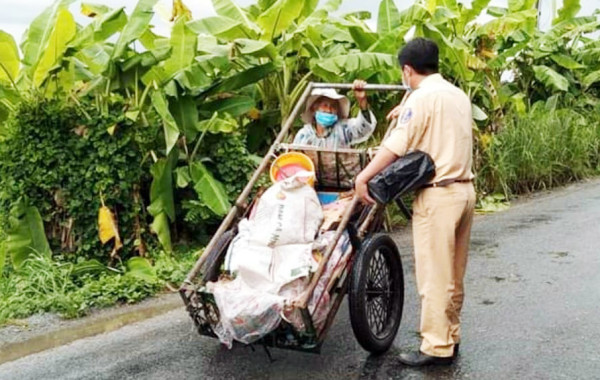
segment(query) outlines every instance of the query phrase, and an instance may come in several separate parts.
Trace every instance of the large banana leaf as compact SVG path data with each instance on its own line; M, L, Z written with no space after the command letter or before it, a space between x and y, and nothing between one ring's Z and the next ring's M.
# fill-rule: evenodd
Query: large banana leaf
M212 176L205 166L198 162L193 162L190 167L190 175L194 184L193 186L199 197L215 214L221 216L227 213L230 207L229 201L224 186Z
M147 207L151 215L155 216L164 211L170 220L175 220L175 212L172 188L172 174L174 163L177 158L177 151L173 151L167 158L160 158L153 164L150 170L153 178L150 191L150 198L151 204Z
M88 69L94 74L100 74L108 64L111 58L110 58L112 51L110 47L106 45L102 44L94 44L79 51L76 55L77 59L78 59L87 66Z
M15 205L11 211L11 228L9 229L5 243L6 254L10 255L14 267L18 269L27 258L34 252L47 255L51 252L46 237L42 220L37 208L27 205L24 201L20 200Z
M165 60L171 56L171 50L170 46L165 48L161 48L150 51L146 51L132 56L124 62L121 66L122 71L127 71L138 65L144 68L150 67L154 67L160 62ZM163 76L156 83L162 83L168 79L165 71L163 69Z
M257 33L261 31L248 17L245 11L236 4L231 0L212 0L213 6L216 13L221 16L234 20L239 20L247 28Z
M328 12L334 12L338 10L341 5L343 0L327 0L323 6L323 9L327 11Z
M230 133L234 131L238 128L238 124L236 120L231 116L227 114L219 115L219 112L214 112L210 118L200 121L197 125L197 129L202 132L207 131L213 133Z
M216 112L221 113L227 113L235 117L243 115L247 113L256 106L255 100L251 97L247 96L236 96L231 98L218 99L207 103L203 103L200 108L201 112L212 115Z
M207 96L221 92L226 92L240 89L245 86L259 81L275 71L278 68L272 63L270 62L265 64L253 67L244 71L235 74L220 81L216 82L216 84L200 94L202 96Z
M553 54L552 56L551 54L551 59L559 65L569 70L582 69L586 67L569 56L562 54Z
M99 42L103 42L116 33L122 30L127 23L127 16L124 11L124 7L106 12L97 18L77 33L77 37L70 43L70 46L79 49Z
M460 23L462 27L461 32L465 25L473 20L480 15L483 10L487 7L491 0L474 0L471 4L471 8L465 8L461 15L461 21Z
M540 65L538 66L533 66L535 78L548 87L552 87L558 90L564 91L568 91L569 83L567 79L563 76L558 73L547 66Z
M155 269L147 259L142 257L132 257L126 262L127 270L126 275L134 277L147 282L155 282L158 278Z
M275 60L277 56L277 51L274 45L269 41L261 41L246 39L238 39L233 42L233 47L237 49L241 55L251 55L257 57L266 57Z
M461 38L449 36L434 25L427 23L425 23L423 29L426 38L430 38L439 42L440 50L440 56L447 61L454 72L454 75L463 80L471 80L475 74L469 69L468 64L470 55L470 47Z
M586 88L590 86L595 83L600 81L600 70L596 71L595 71L588 74L583 78L582 83Z
M323 9L319 9L311 14L302 21L298 27L294 29L290 28L288 37L288 41L294 37L298 34L303 33L311 26L318 25L327 22L328 13Z
M508 8L509 12L517 12L531 9L535 9L536 3L537 5L538 0L508 0Z
M165 95L159 90L153 92L151 97L152 103L162 120L165 140L166 153L168 156L175 145L179 137L180 132L175 120L169 111Z
M193 61L196 53L197 39L196 34L186 26L187 17L180 17L173 26L172 30L170 43L172 47L171 55L164 63L165 74L170 77L180 70L190 65Z
M198 112L196 104L192 96L187 95L185 96L180 96L177 98L169 98L169 109L177 124L179 130L183 132L188 142L192 142L195 138L198 132L196 128L198 121Z
M330 81L334 81L338 78L349 75L354 76L364 73L374 73L378 71L386 70L395 68L396 62L395 56L391 54L373 53L349 53L351 54L337 56L330 58L311 61L311 68L314 73L324 79Z
M8 117L11 112L15 110L17 105L21 99L18 90L13 87L5 87L0 83L0 142L1 144L3 129L3 123Z
M392 31L401 25L401 19L400 14L393 0L382 0L380 4L377 22L377 33L381 34L388 33Z
M133 41L137 39L149 28L150 22L154 14L153 7L159 0L139 0L128 22L121 33L115 45L111 59L115 60L121 57L128 45Z
M569 19L574 18L581 9L580 0L563 0L563 7L558 10L558 15L553 21L553 25Z
M503 36L507 37L517 31L524 31L532 35L536 27L537 13L536 9L530 9L518 12L509 13L502 17L497 18L490 21L477 30L479 35Z
M19 54L13 37L9 34L0 30L0 82L6 81L11 83L15 81L19 71L20 63Z
M226 17L216 16L214 17L209 17L188 22L188 27L196 33L212 35L213 36L223 40L230 41L240 38L256 39L257 35L255 32L249 29L245 28L241 22Z
M554 25L551 30L536 40L536 47L550 43L556 43L556 41L562 39L569 40L576 36L580 36L584 33L591 33L598 30L600 22L595 16L590 16L586 17L578 17L565 20Z
M368 50L371 46L377 42L379 35L376 33L370 32L359 26L352 26L347 28L350 34L355 42L362 51Z
M262 30L261 39L269 41L278 36L284 31L289 28L300 15L304 6L303 1L291 0L279 0L258 17L257 23Z
M319 0L304 0L304 7L300 15L304 18L306 18L313 14L319 2Z
M182 87L189 91L194 93L198 91L198 89L204 89L210 86L212 82L211 77L207 75L206 71L198 64L194 64L180 71L175 77L174 80Z
M0 243L0 275L1 277L4 269L6 258L6 245L4 241L3 241L1 242Z
M56 20L60 11L66 9L75 0L56 0L52 5L44 10L30 25L22 45L23 57L23 64L27 67L26 71L31 78L38 63L47 50L48 42L53 31L56 27Z
M165 212L162 212L155 216L152 223L150 227L152 232L156 234L159 241L162 247L168 252L172 252L172 244L170 232L169 220Z
M81 14L82 14L87 17L94 18L104 15L109 12L110 12L111 9L105 5L89 3L82 3L81 6Z
M156 161L150 169L153 179L150 190L150 199L151 203L148 207L148 211L154 218L151 228L154 233L156 233L161 244L167 251L171 251L171 240L170 235L169 220L175 220L175 210L173 192L172 175L174 164L177 158L177 150L173 150L171 154L166 158L162 158Z
M76 33L76 25L72 15L67 9L63 9L58 12L56 20L56 25L48 41L48 45L35 70L33 76L33 83L37 88L41 85L48 75L50 70L56 65L59 64L68 43L72 40Z

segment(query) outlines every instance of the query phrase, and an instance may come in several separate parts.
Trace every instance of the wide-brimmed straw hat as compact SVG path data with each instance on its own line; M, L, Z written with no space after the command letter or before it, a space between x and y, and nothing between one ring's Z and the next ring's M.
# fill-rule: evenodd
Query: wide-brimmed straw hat
M314 113L311 109L312 105L321 97L326 97L338 101L339 107L338 111L338 115L342 120L348 117L350 110L350 103L349 99L345 96L338 93L333 89L313 89L306 103L305 109L301 116L301 118L305 123L310 124L313 122L314 117Z

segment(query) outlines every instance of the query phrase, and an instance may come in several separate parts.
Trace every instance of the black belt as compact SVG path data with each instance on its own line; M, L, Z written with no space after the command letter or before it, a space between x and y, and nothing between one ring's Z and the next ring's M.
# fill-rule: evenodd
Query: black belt
M449 185L453 183L465 183L472 182L472 180L470 179L458 179L454 178L452 179L446 179L438 182L426 184L422 186L423 188L436 187L444 187Z

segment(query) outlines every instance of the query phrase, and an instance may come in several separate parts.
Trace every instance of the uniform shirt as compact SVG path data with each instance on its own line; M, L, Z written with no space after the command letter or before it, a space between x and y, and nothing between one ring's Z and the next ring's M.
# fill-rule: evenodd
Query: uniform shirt
M447 179L457 179L466 180L474 178L472 171L472 115L470 99L463 91L442 78L441 74L433 74L424 78L420 83L417 89L410 94L398 119L397 125L382 145L400 157L410 151L420 150L430 154L436 166L436 174L431 183Z
M293 145L308 145L328 149L347 148L351 145L366 141L372 134L376 126L376 120L374 114L370 111L361 111L356 118L345 119L339 120L332 128L326 128L326 136L318 137L315 128L312 124L306 124L299 130L294 139ZM362 114L368 112L367 116Z

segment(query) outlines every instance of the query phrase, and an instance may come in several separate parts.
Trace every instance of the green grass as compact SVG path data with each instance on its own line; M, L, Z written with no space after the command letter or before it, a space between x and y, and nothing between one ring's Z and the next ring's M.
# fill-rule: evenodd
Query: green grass
M25 318L36 313L49 312L56 313L66 318L72 318L85 315L94 308L101 308L123 303L134 303L165 290L179 285L197 258L191 251L172 256L162 253L158 255L154 261L154 268L156 272L156 278L152 280L136 277L125 271L117 272L107 270L96 273L88 273L81 275L74 275L72 263L58 261L54 258L42 255L32 255L17 272L6 268L0 279L0 326L11 320Z
M600 149L600 117L591 112L582 114L572 110L550 110L540 107L535 107L526 115L509 115L506 119L506 125L498 134L494 135L482 154L480 167L477 171L477 187L480 194L502 193L507 197L514 195L553 187L582 179L599 173Z

